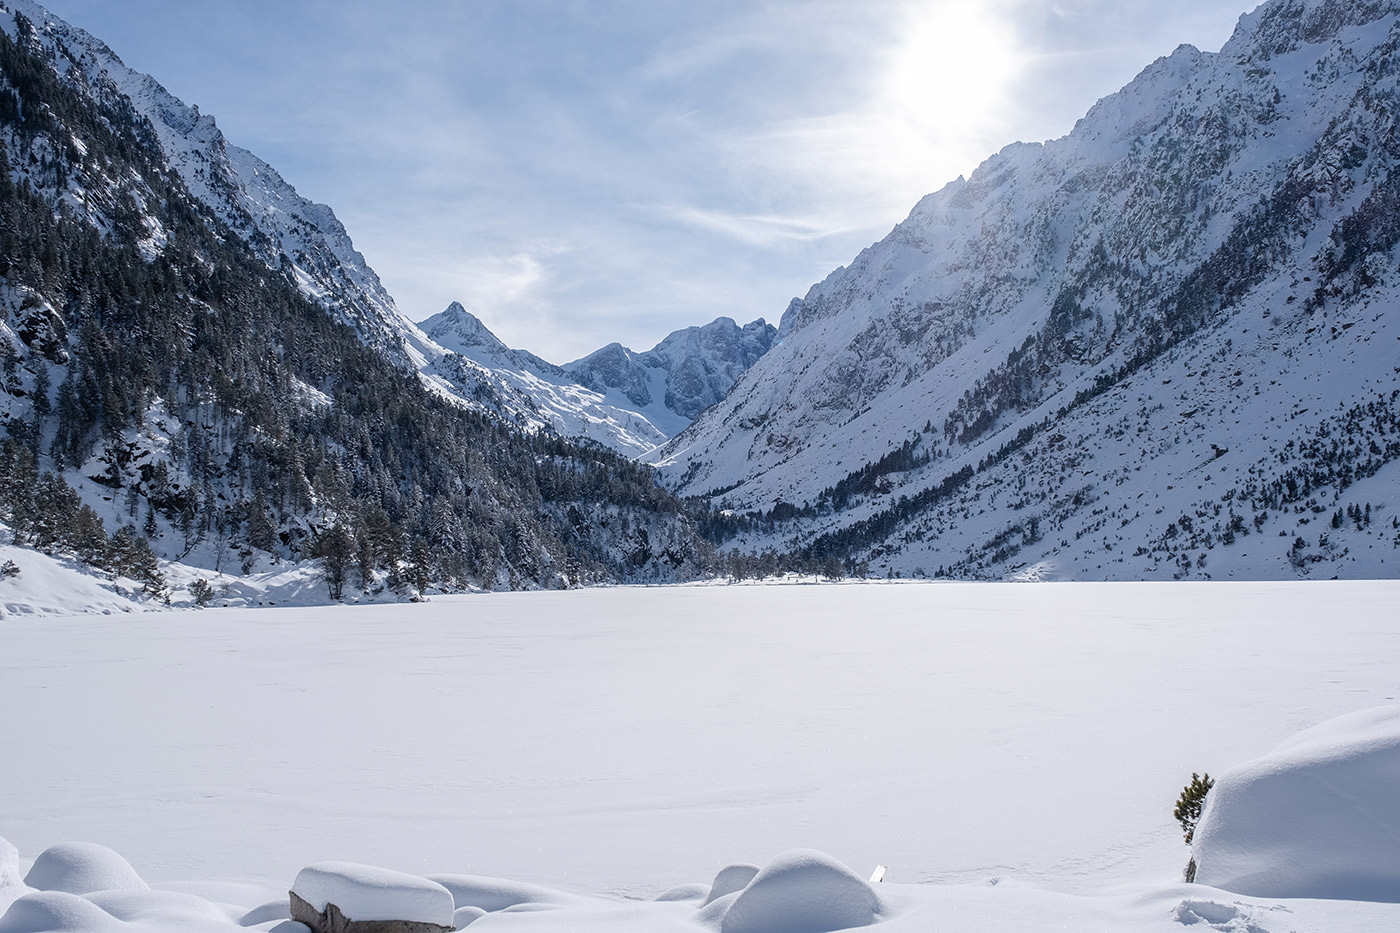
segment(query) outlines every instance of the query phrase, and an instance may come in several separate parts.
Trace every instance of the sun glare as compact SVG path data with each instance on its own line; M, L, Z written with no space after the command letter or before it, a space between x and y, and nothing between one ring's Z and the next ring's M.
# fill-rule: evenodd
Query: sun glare
M966 171L1007 141L998 136L1005 125L1011 88L1020 71L1022 60L1013 31L1000 5L944 2L918 4L905 24L902 40L891 54L883 74L878 108L886 130L898 144L898 174L917 178L924 186L935 180L929 174L945 167L952 175Z
M996 7L959 3L924 4L911 18L903 41L892 57L885 81L886 104L914 128L935 139L963 129L980 129L997 120L1009 86L1018 69L1014 33L997 14Z

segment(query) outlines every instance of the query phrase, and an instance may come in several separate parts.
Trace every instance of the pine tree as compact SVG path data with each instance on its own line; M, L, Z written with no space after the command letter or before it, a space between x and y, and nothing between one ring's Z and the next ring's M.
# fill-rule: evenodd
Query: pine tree
M316 546L316 556L320 558L329 594L332 599L338 600L342 598L345 584L355 556L353 538L341 525L335 525L321 534Z
M1186 785L1178 799L1173 815L1181 825L1184 832L1185 843L1192 844L1196 827L1200 817L1205 800L1214 783L1208 773L1203 776L1193 773L1190 783Z

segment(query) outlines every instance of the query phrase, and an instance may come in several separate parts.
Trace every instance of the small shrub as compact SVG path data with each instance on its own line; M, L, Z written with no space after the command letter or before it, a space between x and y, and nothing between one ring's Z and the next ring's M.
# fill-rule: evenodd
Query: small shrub
M1214 782L1207 772L1204 776L1193 773L1191 781L1183 790L1177 801L1173 814L1183 828L1185 841L1188 845L1192 842L1196 826L1201 814L1204 802Z
M18 576L21 572L20 567L11 560L7 560L0 564L0 579Z

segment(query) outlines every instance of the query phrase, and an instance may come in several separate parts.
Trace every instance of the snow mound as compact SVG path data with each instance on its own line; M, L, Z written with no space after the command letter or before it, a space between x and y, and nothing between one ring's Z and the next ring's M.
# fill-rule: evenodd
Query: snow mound
M742 890L724 915L721 933L822 933L871 925L881 920L882 905L876 892L862 879L841 863L823 853L810 850L791 850L774 858Z
M486 915L488 912L478 907L470 906L465 906L456 909L453 914L453 924L456 930L462 930L476 920Z
M294 882L292 892L319 912L324 912L328 904L335 904L347 919L356 921L397 920L453 926L453 895L441 885L427 879L405 873L348 862L323 862L301 869Z
M25 878L25 884L40 891L54 891L80 895L109 890L144 890L149 888L129 863L119 854L105 846L84 842L70 842L52 846L41 853Z
M19 867L19 858L17 848L2 837L0 837L0 888L22 885L22 878Z
M1387 706L1345 715L1300 733L1261 758L1222 774L1208 797L1193 843L1197 882L1245 895L1400 902L1400 729L1400 706Z
M746 887L760 871L759 866L743 863L737 863L725 867L717 873L701 906L707 905L723 896L740 891Z
M713 886L702 883L687 883L671 888L653 899L658 902L701 901L708 903L708 896Z
M223 927L232 925L232 921L218 906L198 896L179 892L148 890L109 890L91 894L85 898L112 917L124 922L147 926L154 929L169 929L194 930L203 927Z
M26 895L15 901L0 919L0 933L97 933L122 927L121 923L92 902L80 896L62 891L47 891Z
M524 904L562 905L578 900L574 896L547 887L492 877L457 874L439 874L428 876L428 880L445 888L450 892L455 908L476 907L487 912L493 912Z
M237 921L240 926L249 927L260 924L290 919L289 906L286 898L277 900L267 901L245 912Z

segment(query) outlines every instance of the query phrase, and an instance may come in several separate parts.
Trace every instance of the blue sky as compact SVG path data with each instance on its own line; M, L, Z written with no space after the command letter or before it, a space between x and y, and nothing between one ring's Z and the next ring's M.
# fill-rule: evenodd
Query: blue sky
M508 343L562 363L614 340L644 350L674 329L726 315L743 322L762 316L775 323L789 301L902 220L914 203L1009 142L1061 137L1092 103L1183 42L1216 51L1252 0L988 0L976 3L917 0L408 0L395 4L365 0L48 0L51 11L103 39L129 64L215 117L229 139L266 159L306 197L331 204L406 316L419 321L459 299Z

